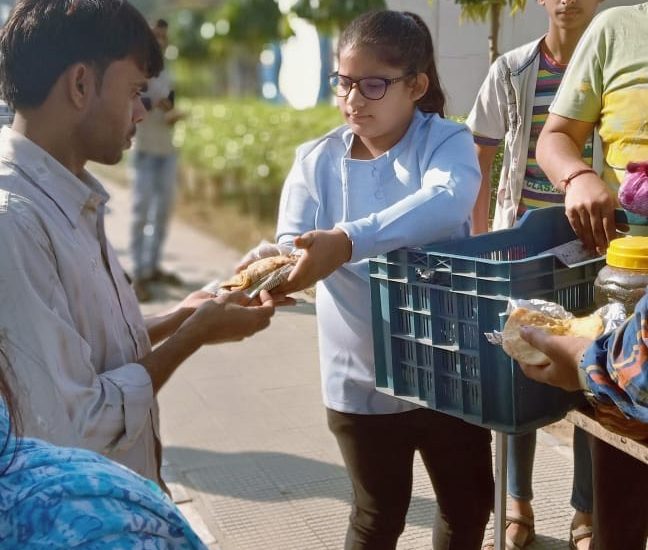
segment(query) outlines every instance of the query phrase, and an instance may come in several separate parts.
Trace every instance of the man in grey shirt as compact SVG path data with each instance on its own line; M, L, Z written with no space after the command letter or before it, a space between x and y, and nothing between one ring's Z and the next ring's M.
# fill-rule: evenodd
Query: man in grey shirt
M244 308L241 294L218 299L206 292L195 292L167 313L143 320L134 294L104 233L105 189L83 168L88 160L112 165L121 159L146 111L139 96L148 79L163 68L159 45L141 14L124 0L19 0L0 35L0 94L16 112L13 125L0 130L0 340L13 367L10 378L18 398L24 435L38 437L60 445L82 447L100 452L159 483L160 448L156 394L178 366L204 344L241 339L267 326L275 309L269 294L264 294L259 305Z

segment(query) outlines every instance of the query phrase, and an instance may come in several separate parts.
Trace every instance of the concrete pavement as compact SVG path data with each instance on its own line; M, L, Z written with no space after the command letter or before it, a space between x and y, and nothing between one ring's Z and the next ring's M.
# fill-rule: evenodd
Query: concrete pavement
M173 479L174 494L186 516L210 547L225 550L337 550L342 548L349 510L351 489L335 440L328 430L320 393L314 304L302 301L295 307L282 309L276 314L269 329L243 342L204 348L180 367L160 393L162 435L167 472ZM571 450L544 432L539 432L534 483L537 540L528 549L568 549L567 534L572 511L569 505L572 471ZM191 289L230 274L239 254L221 244L216 238L201 234L179 221L172 222L163 265L179 273ZM437 504L421 461L417 458L414 473L414 490L406 527L398 546L399 550L431 549L431 524ZM130 200L129 189L108 183L111 199L106 229L125 267L129 270L128 243ZM188 291L158 287L155 302L144 307L145 312L160 311Z

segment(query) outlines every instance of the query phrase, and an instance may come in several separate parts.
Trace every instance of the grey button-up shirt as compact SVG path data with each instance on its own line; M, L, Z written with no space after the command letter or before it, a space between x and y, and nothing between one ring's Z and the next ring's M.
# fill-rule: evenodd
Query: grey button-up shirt
M101 453L158 482L159 459L158 410L149 374L137 361L151 350L151 345L137 301L113 250L105 238L103 214L108 195L101 185L87 171L80 180L42 149L23 136L6 127L0 131L0 344L6 353L12 368L10 382L18 395L24 435L41 438L58 445L87 448Z

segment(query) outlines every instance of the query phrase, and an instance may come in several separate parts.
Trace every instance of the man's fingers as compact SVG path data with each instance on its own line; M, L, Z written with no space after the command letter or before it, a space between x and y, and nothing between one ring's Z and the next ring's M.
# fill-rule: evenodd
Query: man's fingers
M580 217L577 211L569 209L566 213L568 219L573 230L583 243L584 247L588 250L593 250L593 243L591 239L591 235L588 235L585 231L582 225Z
M603 216L603 226L607 241L608 245L612 240L616 238L616 228L615 213L613 209Z
M591 223L590 215L588 211L583 208L578 211L578 215L582 234L578 236L580 236L586 249L592 251L596 249L597 242L594 233Z
M603 221L603 214L598 208L591 211L589 217L589 221L592 231L595 246L597 250L605 250L607 247L607 237Z

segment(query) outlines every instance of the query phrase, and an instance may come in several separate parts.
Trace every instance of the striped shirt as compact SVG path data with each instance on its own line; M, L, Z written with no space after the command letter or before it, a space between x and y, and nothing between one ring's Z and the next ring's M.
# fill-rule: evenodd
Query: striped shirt
M560 64L550 57L547 52L541 49L533 107L532 120L529 145L522 196L518 210L518 216L522 215L527 209L531 209L562 204L564 200L564 195L556 190L538 165L536 157L536 147L539 135L547 119L550 106L555 96L564 74L567 65ZM591 167L592 163L592 137L587 140L583 153L583 158Z

